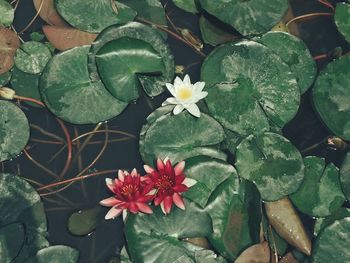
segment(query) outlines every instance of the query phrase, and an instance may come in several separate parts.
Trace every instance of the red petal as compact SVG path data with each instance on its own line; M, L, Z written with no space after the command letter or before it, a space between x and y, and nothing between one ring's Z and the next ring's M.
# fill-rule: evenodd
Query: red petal
M128 210L132 213L137 213L139 210L137 205L133 202L129 203L128 207L129 209Z
M176 185L181 184L182 184L182 183L185 179L186 178L182 175L179 175L175 177L175 179Z
M162 196L158 196L160 197L156 197L154 200L154 205L157 206L164 200L164 197Z
M183 184L179 184L175 186L174 185L173 190L176 192L184 192L188 191L189 188L185 185Z
M185 161L182 161L180 162L174 167L175 175L177 175L177 176L182 174L184 170L185 166Z
M168 160L165 167L165 172L166 174L171 176L174 177L175 175L175 173L170 160Z
M140 211L147 214L152 214L153 212L151 208L147 205L143 203L139 202L136 203L136 204L139 210Z
M163 202L164 204L164 210L166 214L169 214L171 210L173 202L173 200L171 196L167 196L164 200Z
M164 166L163 159L162 161L159 157L157 160L157 169L160 170L164 170Z

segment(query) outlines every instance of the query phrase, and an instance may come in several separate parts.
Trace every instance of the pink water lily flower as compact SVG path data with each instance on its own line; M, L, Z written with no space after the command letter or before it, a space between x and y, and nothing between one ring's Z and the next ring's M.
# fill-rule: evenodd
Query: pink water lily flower
M124 220L127 212L136 213L140 212L148 214L152 214L152 209L147 205L154 197L154 191L151 184L147 183L144 177L141 177L139 173L134 169L130 174L126 171L118 170L118 178L114 179L107 178L106 181L107 186L114 194L114 196L100 201L101 205L109 207L112 207L106 215L104 219L110 219L114 218L118 216L123 212Z
M174 167L172 165L170 160L166 159L164 161L158 158L157 163L157 170L147 165L143 166L147 174L146 178L152 182L154 187L156 191L156 195L154 201L155 206L160 205L162 210L164 214L169 214L171 210L173 204L174 204L181 209L185 210L185 205L181 193L188 191L188 189L196 183L196 180L190 178L186 178L184 174L185 163L184 161L180 162Z

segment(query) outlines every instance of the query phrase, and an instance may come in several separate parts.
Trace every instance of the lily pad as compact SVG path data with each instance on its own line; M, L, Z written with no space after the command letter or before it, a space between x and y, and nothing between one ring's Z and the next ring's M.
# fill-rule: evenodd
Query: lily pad
M194 179L198 182L193 186L186 192L184 194L185 197L197 203L203 208L205 207L211 195L219 185L234 174L236 173L234 168L227 163L220 160L202 156L199 156L186 160L186 166L185 171L186 177Z
M320 232L323 229L328 226L332 224L337 220L343 219L349 217L350 217L350 209L348 208L341 208L339 209L331 215L327 217L323 218L317 218L314 227L314 235L317 236Z
M16 51L20 46L20 42L18 37L16 33L9 29L5 28L0 28L0 74L6 73L7 72L13 67L14 63L14 58Z
M336 6L335 14L334 17L335 23L339 31L345 38L349 43L350 41L350 4L348 3L338 3Z
M155 159L168 157L175 163L184 159L200 155L217 156L217 150L209 147L217 145L224 140L224 132L221 126L211 117L203 113L200 118L196 118L186 112L184 112L178 115L165 115L159 118L150 125L145 135L140 138L140 152L145 163L152 164Z
M83 236L87 235L93 231L96 228L98 224L104 220L104 215L105 211L100 207L96 207L94 208L93 208L76 212L71 215L68 220L68 230L73 234L79 236Z
M294 76L289 67L270 49L261 44L251 41L241 41L237 43L231 43L218 47L208 56L203 64L201 71L201 79L206 82L206 89L209 94L205 99L212 116L220 122L225 128L234 132L242 137L245 137L250 134L259 134L270 129L269 121L275 126L282 127L294 117L299 107L300 99L300 91ZM227 105L233 105L229 108Z
M121 3L116 1L106 0L77 0L73 1L69 0L55 0L55 5L58 12L66 21L74 27L78 29L92 33L99 33L105 28L111 25L116 24L125 23L133 20L136 15L136 12L127 6Z
M226 258L232 260L238 256L241 252L252 245L259 243L259 239L261 216L261 202L259 193L254 185L248 181L239 182L236 172L234 172L229 179L220 185L215 191L211 197L207 206L206 209L212 219L213 229L213 234L209 236L209 241L220 254Z
M96 56L96 61L98 66L100 78L102 79L106 87L114 97L123 101L128 102L132 101L138 98L139 94L140 83L138 79L139 75L155 74L158 75L165 70L162 57L155 51L151 45L144 41L125 37L123 37L110 42L103 46L98 52Z
M32 74L26 73L22 71L15 67L12 71L12 75L11 80L10 82L12 87L15 91L17 95L36 99L40 101L41 99L40 93L39 90L39 82L40 74ZM29 102L25 102L32 106L37 107L41 107L37 105L37 104Z
M200 250L195 252L195 262L198 263L227 263L227 262L223 257L219 256L216 255L213 251L209 250Z
M350 152L348 152L345 157L345 159L344 159L340 169L340 179L342 188L346 198L348 199L346 200L350 200Z
M178 7L188 12L193 13L198 13L199 11L197 7L196 2L198 0L173 0L173 3Z
M44 208L39 196L32 186L18 176L10 174L0 174L0 198L3 202L0 202L0 228L12 224L22 224L25 232L25 240L21 249L14 262L24 262L24 259L35 254L38 249L48 246L48 242L45 238L47 229L46 222L46 217L44 212ZM9 248L12 252L12 248L8 247Z
M17 68L24 72L32 74L36 74L41 73L52 56L51 52L47 46L39 42L31 41L22 44L19 49L17 49L15 56L15 64Z
M29 124L27 119L25 115L21 109L11 102L2 100L0 100L0 158L0 162L11 159L19 155L26 145L29 139Z
M170 82L173 78L175 72L175 68L173 56L169 48L164 39L157 30L148 26L136 22L132 22L122 26L118 25L112 26L104 30L97 38L91 47L89 55L89 67L90 77L93 83L102 83L99 74L104 73L100 76L105 83L112 80L116 74L115 69L113 71L103 72L99 69L97 67L96 59L98 58L98 54L107 43L114 41L119 44L117 40L124 38L132 39L136 43L140 43L139 41L147 42L151 47L143 45L144 48L138 51L144 50L142 52L131 56L131 54L123 55L123 57L133 57L133 62L129 64L143 63L144 56L142 55L150 54L154 55L154 51L161 57L165 68L156 75L138 74L137 78L141 86L149 96L156 96L160 94L164 91L165 83ZM122 45L117 48L121 51L130 52L131 50L122 41ZM135 94L137 90L135 86L131 91L125 90L117 96L120 96L125 93L131 93ZM123 74L127 68L125 66L120 69L118 69L119 74ZM124 87L119 87L116 84L114 88L120 90ZM128 76L132 77L135 75L128 72ZM158 63L156 69L160 69L160 64ZM120 79L117 84L123 83ZM153 70L155 64L152 64ZM143 58L140 59L140 54Z
M257 35L268 31L276 25L282 18L288 10L288 0L277 0L273 1L267 0L244 1L232 0L219 0L215 1L209 0L200 0L201 7L222 21L232 26L243 35Z
M324 159L316 157L308 157L304 158L305 170L305 178L298 190L290 196L291 200L298 210L313 217L325 217L330 215L340 208L343 204L345 200L341 187L339 179L339 169L332 163L326 166Z
M14 19L14 10L12 6L6 1L4 0L0 0L0 15L1 13L0 20L0 25L6 26L10 26L12 23Z
M258 41L269 48L273 50L276 54L280 56L285 63L290 66L291 71L293 72L295 76L299 86L301 94L305 93L310 87L313 83L317 74L317 70L315 61L310 53L308 48L302 40L288 33L284 32L268 32L261 37Z
M312 256L312 263L321 263L328 262L339 263L350 262L350 255L349 251L350 239L350 217L348 217L337 221L323 229L318 236L314 244Z
M1 258L1 262L5 263L9 263L14 261L14 260L20 252L21 248L22 248L25 238L25 234L24 227L22 224L18 223L13 223L0 228L0 244Z
M268 132L256 137L252 135L249 136L241 142L237 148L236 157L236 167L239 175L244 178L253 181L257 186L261 194L263 200L268 201L273 201L278 200L296 191L300 186L304 178L304 164L300 153L291 142L282 136L271 132Z
M344 56L326 65L325 70L322 70L317 79L313 89L313 99L315 107L320 117L327 127L336 135L346 140L350 140L350 92L349 88L350 82L350 72L348 69L350 66L350 56Z
M129 254L133 262L153 262L157 263L170 262L174 262L182 257L188 258L189 262L194 262L195 251L202 249L184 241L188 238L199 237L205 237L211 234L212 230L210 217L207 213L200 209L193 203L185 199L186 210L174 209L169 215L165 216L159 207L155 208L152 215L138 214L137 215L131 214L129 215L126 222L125 231Z
M54 263L76 263L78 260L79 255L78 251L70 247L61 245L57 245L55 246L50 246L50 247L39 250L35 256L31 258L26 261L28 263L49 263L47 262Z
M75 124L85 124L96 123L107 120L120 114L128 104L113 98L102 84L90 82L87 66L87 57L89 46L82 47L77 47L61 53L53 57L46 67L40 80L40 90L42 98L49 109L58 117Z
M9 82L11 78L12 72L8 71L8 72L1 74L0 75L0 87L3 86L4 86L9 83Z

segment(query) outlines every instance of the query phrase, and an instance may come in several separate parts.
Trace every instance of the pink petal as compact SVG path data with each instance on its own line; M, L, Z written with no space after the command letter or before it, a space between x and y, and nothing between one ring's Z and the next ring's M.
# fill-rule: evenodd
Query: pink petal
M123 182L124 180L124 174L122 170L118 170L118 179Z
M162 161L159 157L157 160L157 169L159 170L163 170L164 169L164 165L163 160Z
M154 200L154 205L157 206L160 204L161 204L164 199L163 197L156 197Z
M153 212L151 208L146 204L139 202L136 203L136 204L139 210L140 211L147 214L152 214Z
M111 197L100 201L99 203L103 206L108 206L106 207L114 206L121 203L122 202L113 197Z
M112 219L118 216L122 213L123 209L115 208L117 207L112 207L108 212L105 217L106 220Z
M147 171L145 172L149 174L153 172L155 170L153 168L147 165L144 165L144 170Z
M173 197L173 201L176 206L183 210L185 210L185 206L184 202L182 198L178 193L174 193Z
M113 180L109 178L106 178L105 180L106 184L110 191L114 192L114 187Z
M179 175L183 173L185 166L185 161L182 161L180 162L174 167L175 175Z
M137 205L133 202L131 203L130 203L129 207L129 211L133 213L137 213L139 210Z
M163 202L164 206L164 210L166 214L169 214L171 210L173 202L173 200L171 196L167 196L164 200Z

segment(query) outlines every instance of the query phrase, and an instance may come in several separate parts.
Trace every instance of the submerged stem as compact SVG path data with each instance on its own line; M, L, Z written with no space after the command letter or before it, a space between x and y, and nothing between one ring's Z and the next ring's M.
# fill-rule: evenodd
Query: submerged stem
M298 22L297 21L313 17L322 16L333 16L333 13L324 13L318 12L320 13L314 13L298 16L292 19L286 23L287 28L289 28L289 25L294 22Z

